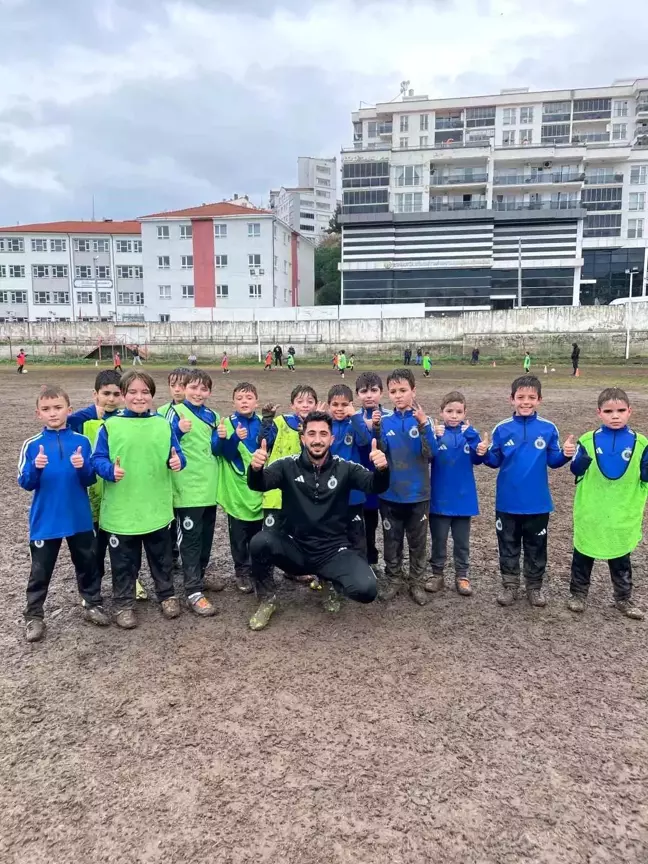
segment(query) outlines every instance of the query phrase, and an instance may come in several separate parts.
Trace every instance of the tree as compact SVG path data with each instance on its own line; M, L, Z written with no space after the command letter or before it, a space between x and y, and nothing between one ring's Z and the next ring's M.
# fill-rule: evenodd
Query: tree
M331 235L335 234L340 235L342 230L341 225L339 221L339 217L341 212L341 204L338 202L334 213L329 223L329 227L326 232Z
M315 299L316 305L339 305L341 296L341 276L338 266L341 260L341 242L340 237L332 234L321 243L315 250Z

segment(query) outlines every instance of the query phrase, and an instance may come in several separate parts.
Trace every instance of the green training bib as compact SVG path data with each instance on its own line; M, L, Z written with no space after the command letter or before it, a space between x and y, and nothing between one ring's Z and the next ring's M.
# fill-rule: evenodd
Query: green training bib
M287 456L299 454L301 451L301 445L299 433L289 427L283 414L273 420L277 428L277 434L273 448L267 463L269 465L281 458ZM280 490L272 490L263 494L263 508L268 509L281 509L282 503L282 496Z
M244 441L239 440L237 449L243 463L243 473L233 463L223 457L219 457L218 492L218 503L228 515L243 521L257 521L263 518L262 494L250 490L247 484L247 471L253 455L246 446ZM228 438L236 431L229 417L224 421L227 431Z
M174 407L179 417L192 421L192 430L181 437L181 447L188 463L183 471L174 473L172 478L173 488L173 508L200 507L216 506L217 500L219 464L211 449L211 440L212 434L220 419L217 414L214 427L199 418L185 404L178 404Z

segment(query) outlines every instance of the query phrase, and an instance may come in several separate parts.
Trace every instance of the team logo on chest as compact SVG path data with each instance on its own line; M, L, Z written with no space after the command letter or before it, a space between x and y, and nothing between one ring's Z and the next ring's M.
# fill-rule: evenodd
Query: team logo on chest
M627 462L631 461L632 453L632 449L630 448L626 448L622 453L621 455L623 460Z
M540 436L535 440L534 445L538 450L542 450L546 448L546 441Z
M465 443L464 448L463 447L465 455L470 453L470 447L468 443Z
M419 437L419 431L417 427L413 426L409 431L409 436L413 439L415 439Z
M347 433L344 438L344 444L347 446L351 446L353 443L353 437L352 433Z
M327 483L327 487L331 490L333 490L337 487L338 483L337 479L335 477L331 477L328 481Z

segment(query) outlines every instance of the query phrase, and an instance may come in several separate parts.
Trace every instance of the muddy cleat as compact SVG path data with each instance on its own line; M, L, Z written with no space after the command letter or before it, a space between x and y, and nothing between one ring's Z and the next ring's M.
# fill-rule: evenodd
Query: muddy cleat
M122 609L115 614L114 619L116 625L122 629L133 629L137 627L137 620L136 615L133 609Z
M336 614L340 612L341 606L341 595L336 590L334 586L330 583L326 587L326 593L323 600L323 607L325 611L331 614Z
M25 631L25 637L27 642L36 642L41 640L45 633L46 625L42 619L31 619L27 621Z
M459 577L455 579L455 587L458 594L462 596L472 596L473 590L470 581L467 577Z
M504 585L497 596L496 600L499 605L505 607L512 606L517 601L518 597L517 588L512 586Z
M202 592L197 592L187 597L187 604L190 610L200 617L212 617L216 614L216 610L212 603L208 600Z
M643 611L639 607L635 605L634 601L630 599L624 600L616 600L614 606L624 615L633 620L643 620L645 616Z
M428 602L429 599L427 595L425 587L422 585L414 585L410 587L410 594L415 603L421 606L425 606Z
M313 578L309 585L309 588L314 591L323 591L323 585L317 577L313 577Z
M100 627L109 626L110 620L102 606L98 605L90 606L84 600L83 605L83 619Z
M249 576L244 574L242 575L235 575L235 579L237 590L241 593L248 594L253 592L253 585L251 580Z
M148 601L148 595L146 590L142 584L139 579L136 579L136 601Z
M429 579L425 583L425 591L432 593L436 593L441 591L445 588L444 578L443 574L435 574Z
M161 602L161 610L164 617L168 620L178 618L181 612L180 602L177 597L173 596Z
M378 598L383 601L387 602L393 600L399 593L403 584L394 580L385 580L379 588L378 591Z
M583 595L577 594L572 594L568 600L566 604L567 609L575 613L584 613L586 606L586 599Z
M547 602L546 597L542 589L543 588L527 588L527 598L530 605L532 606L541 608L546 606Z
M273 598L263 601L249 621L249 626L252 631L259 631L265 629L268 625L272 616L277 608L276 598Z

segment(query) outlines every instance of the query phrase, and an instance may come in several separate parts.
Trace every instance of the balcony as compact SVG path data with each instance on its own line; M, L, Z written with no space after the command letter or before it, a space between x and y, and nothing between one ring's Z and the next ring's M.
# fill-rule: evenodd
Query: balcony
M389 122L378 124L377 128L377 132L378 136L382 136L387 135L391 136L393 133L393 123Z
M509 185L513 186L522 185L545 184L555 184L583 182L585 176L584 173L576 172L571 173L563 172L556 173L546 172L535 174L496 174L493 181L495 186Z
M581 209L581 205L578 199L559 200L526 202L514 200L510 201L493 202L493 210L500 211L522 211L555 210L576 210Z
M462 118L452 118L436 117L434 130L441 130L464 129L464 122Z
M578 112L574 111L573 116L573 122L592 121L606 121L611 119L611 109L609 108L606 110L600 110L582 111Z
M445 202L430 198L430 212L443 212L454 211L477 210L485 210L487 207L487 201L468 201Z
M572 137L572 144L602 143L610 142L610 135L609 131L604 133L586 133L574 134Z
M391 149L391 145L386 143L368 143L356 142L353 147L343 147L341 151L343 153L354 153L378 150L382 151Z
M623 173L616 173L608 172L610 173L594 174L585 174L585 178L584 181L586 185L617 185L623 183Z
M648 114L648 94L644 93L639 95L638 100L636 106L636 114Z
M468 185L471 184L486 184L488 180L488 176L487 172L459 172L445 174L431 173L430 178L430 185L435 186Z

